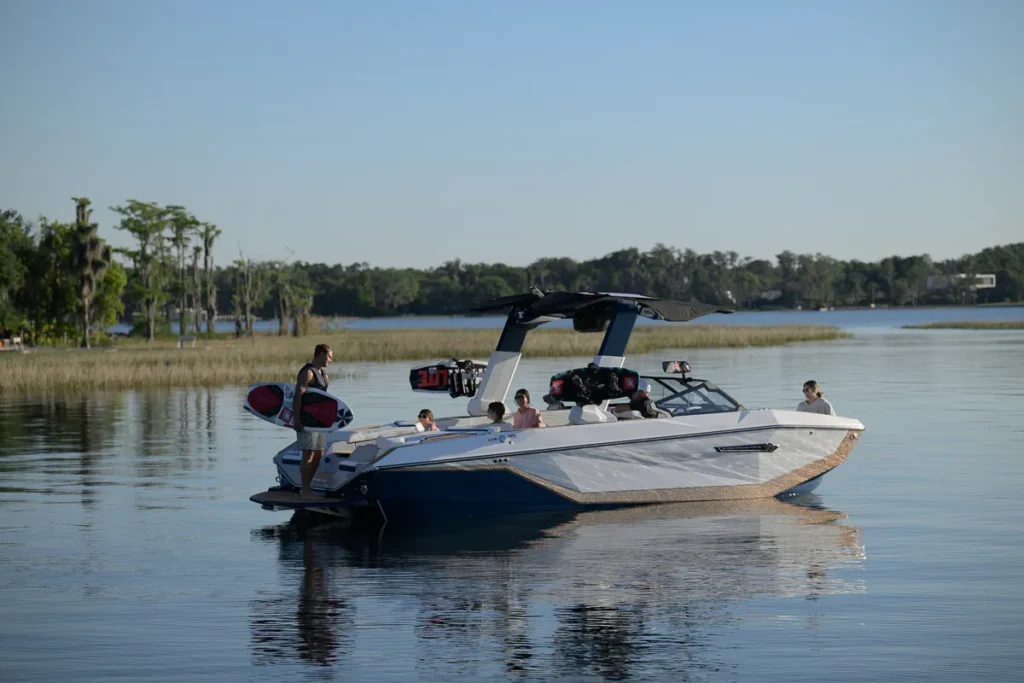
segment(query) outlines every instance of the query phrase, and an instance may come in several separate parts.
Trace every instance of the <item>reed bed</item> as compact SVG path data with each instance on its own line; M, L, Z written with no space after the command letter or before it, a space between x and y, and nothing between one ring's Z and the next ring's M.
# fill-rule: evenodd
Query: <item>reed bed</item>
M903 329L957 329L980 330L1019 330L1024 329L1024 320L1016 321L965 321L941 322L907 325L903 326Z
M263 335L248 339L199 341L180 350L175 342L131 343L89 350L71 349L49 349L0 353L0 393L7 395L165 387L245 385L261 381L292 381L300 365L311 358L314 344L321 342L329 344L334 352L333 378L344 377L347 363L456 358L487 359L501 331L495 329L475 330L418 329L337 332L298 339ZM660 327L638 327L631 338L628 353L639 354L665 349L728 348L783 345L788 343L835 340L849 335L832 326L731 327L727 326ZM586 357L596 354L602 335L579 334L569 330L538 330L529 336L523 353L527 357Z

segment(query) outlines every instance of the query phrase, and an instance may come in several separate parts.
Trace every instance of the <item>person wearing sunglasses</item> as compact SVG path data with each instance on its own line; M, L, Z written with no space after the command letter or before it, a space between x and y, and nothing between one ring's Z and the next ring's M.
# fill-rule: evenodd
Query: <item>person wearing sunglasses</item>
M432 411L428 409L422 409L418 415L418 423L423 429L423 431L439 431L434 419Z
M823 395L817 382L813 380L808 380L803 386L804 400L799 403L796 411L836 416L836 413L832 405Z
M515 399L518 409L513 415L513 428L517 430L533 428L543 428L546 426L543 421L540 411L530 405L530 396L528 391L524 388L518 390L515 394Z

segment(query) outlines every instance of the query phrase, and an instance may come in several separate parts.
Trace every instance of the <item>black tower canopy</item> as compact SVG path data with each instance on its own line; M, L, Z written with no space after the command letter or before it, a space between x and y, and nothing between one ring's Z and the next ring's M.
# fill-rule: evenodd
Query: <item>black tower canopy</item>
M700 303L691 303L627 293L553 291L547 292L534 289L528 293L497 298L471 308L474 312L485 312L511 308L510 317L514 316L517 323L525 325L534 322L545 322L543 318L573 319L575 328L579 331L603 331L614 314L617 305L633 308L639 316L672 322L685 322L712 313L733 313L731 309Z

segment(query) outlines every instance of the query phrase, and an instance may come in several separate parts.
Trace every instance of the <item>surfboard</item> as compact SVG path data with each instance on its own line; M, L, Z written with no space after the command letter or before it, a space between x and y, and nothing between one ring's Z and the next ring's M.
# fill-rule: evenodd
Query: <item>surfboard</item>
M284 427L293 428L295 416L293 412L294 384L282 382L267 382L250 385L243 406L246 411L263 420ZM307 388L303 393L300 420L306 430L317 432L330 432L347 426L353 419L353 412L341 399L327 392L313 388Z

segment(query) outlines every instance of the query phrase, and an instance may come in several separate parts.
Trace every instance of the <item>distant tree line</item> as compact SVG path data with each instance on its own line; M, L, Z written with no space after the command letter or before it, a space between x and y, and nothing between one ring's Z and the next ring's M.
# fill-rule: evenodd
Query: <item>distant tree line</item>
M884 305L941 305L983 302L1024 301L1024 243L984 249L981 253L935 263L929 256L889 257L878 262L842 261L819 254L779 253L774 261L740 257L735 251L706 254L659 245L646 252L633 248L619 250L597 259L578 261L568 258L542 258L525 267L496 264L469 264L455 260L427 270L370 267L364 263L349 266L300 263L293 266L315 284L314 314L364 316L407 314L459 314L480 300L524 291L533 286L542 289L633 292L681 300L695 300L743 309ZM971 286L977 273L995 273L997 284L993 289L976 290ZM929 276L965 274L966 278L948 277L929 284Z
M199 220L184 207L131 200L111 208L121 219L114 228L132 236L133 247L113 251L99 235L87 198L75 198L75 222L61 223L42 218L32 223L13 210L0 211L0 332L17 332L36 343L58 343L70 339L86 347L91 343L90 330L101 335L118 320L132 321L135 333L148 339L169 333L169 320L180 320L182 330L198 335L211 333L207 322L230 314L240 334L251 334L256 318L278 319L280 334L307 334L315 316L459 315L481 300L524 291L530 288L635 292L675 299L700 301L743 309L884 305L897 306L1024 301L1024 243L987 248L978 253L944 261L933 261L928 255L886 258L876 263L838 260L828 256L781 251L773 261L740 257L737 252L696 253L659 244L650 250L622 249L597 259L543 258L525 267L500 264L470 264L455 260L426 270L371 267L368 263L332 265L287 261L254 261L242 255L226 267L214 264L213 248L222 231L213 224ZM996 274L995 288L976 289L975 274Z

